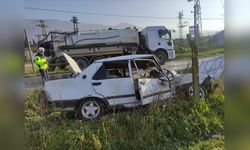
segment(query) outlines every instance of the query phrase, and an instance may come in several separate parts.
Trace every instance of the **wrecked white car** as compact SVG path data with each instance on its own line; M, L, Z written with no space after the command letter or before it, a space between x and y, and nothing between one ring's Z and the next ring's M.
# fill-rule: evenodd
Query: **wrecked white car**
M146 105L158 100L165 100L173 96L177 87L183 87L179 85L186 85L190 83L190 81L186 80L187 76L175 74L165 69L162 69L157 58L153 55L132 55L109 58L96 61L84 70L82 72L74 60L66 54L63 54L74 72L70 78L46 81L44 87L44 94L40 96L40 101L42 104L44 110L47 110L47 107L71 111L75 111L80 118L84 120L91 120L99 117L104 113L106 109L118 108L123 107L128 108Z

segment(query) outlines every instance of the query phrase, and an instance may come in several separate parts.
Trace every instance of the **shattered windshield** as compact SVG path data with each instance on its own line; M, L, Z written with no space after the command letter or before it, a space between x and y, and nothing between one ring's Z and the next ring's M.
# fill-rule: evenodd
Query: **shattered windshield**
M154 60L150 59L137 59L133 61L135 63L132 63L132 69L134 68L133 72L138 70L138 73L139 77L146 78L158 78L163 76L163 72L161 68Z

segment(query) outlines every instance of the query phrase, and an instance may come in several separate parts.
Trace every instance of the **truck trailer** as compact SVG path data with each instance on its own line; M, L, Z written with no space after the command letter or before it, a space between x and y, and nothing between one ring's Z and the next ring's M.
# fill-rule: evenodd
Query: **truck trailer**
M140 31L136 28L114 29L110 28L106 30L89 31L81 32L51 32L42 40L38 42L38 47L45 47L45 54L48 58L50 70L54 70L56 66L62 69L67 66L67 62L61 53L66 53L74 59L82 70L84 69L92 63L97 60L105 58L124 55L139 54L155 54L161 64L163 64L168 60L175 59L175 53L174 46L171 34L171 30L169 30L164 26L149 26Z

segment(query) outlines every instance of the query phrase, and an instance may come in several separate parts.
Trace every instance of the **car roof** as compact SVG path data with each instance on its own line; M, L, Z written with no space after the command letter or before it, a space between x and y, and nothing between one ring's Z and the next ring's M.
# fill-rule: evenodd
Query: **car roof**
M95 63L107 62L114 61L129 60L135 59L139 59L152 57L155 55L149 54L141 54L137 55L129 55L114 57L103 59L95 61Z

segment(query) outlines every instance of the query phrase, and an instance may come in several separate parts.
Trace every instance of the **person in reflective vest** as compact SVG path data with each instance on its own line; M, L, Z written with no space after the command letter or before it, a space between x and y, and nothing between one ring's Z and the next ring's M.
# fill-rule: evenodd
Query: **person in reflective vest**
M38 50L38 51L35 57L36 59L36 66L41 75L43 82L44 83L47 79L48 81L48 66L47 61L44 55L44 51L46 50L42 47L41 46Z

